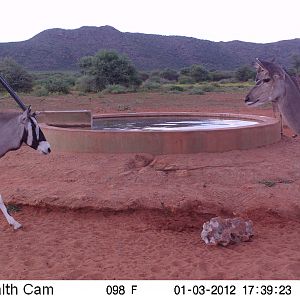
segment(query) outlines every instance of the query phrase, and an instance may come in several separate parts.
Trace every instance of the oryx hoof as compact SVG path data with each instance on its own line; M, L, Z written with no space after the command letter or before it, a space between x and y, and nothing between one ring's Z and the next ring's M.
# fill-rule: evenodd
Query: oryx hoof
M22 228L22 225L19 223L15 221L13 224L10 225L14 227L12 228L15 230Z

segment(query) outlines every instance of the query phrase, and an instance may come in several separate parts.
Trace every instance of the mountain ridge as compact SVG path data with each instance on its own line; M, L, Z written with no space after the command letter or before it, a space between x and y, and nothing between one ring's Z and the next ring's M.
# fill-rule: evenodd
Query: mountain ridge
M174 35L162 35L138 33L122 32L111 26L106 25L101 27L89 26L84 26L77 29L64 29L58 28L48 29L39 33L28 40L18 42L0 43L0 58L11 57L27 69L33 71L78 70L78 62L81 57L94 54L101 50L114 50L129 57L137 69L147 71L167 68L180 69L195 64L201 64L210 70L233 70L242 65L250 65L256 57L263 59L269 59L276 58L277 62L287 67L291 66L291 57L295 54L300 54L300 39L287 40L264 44L238 41L222 42L216 42L189 37Z

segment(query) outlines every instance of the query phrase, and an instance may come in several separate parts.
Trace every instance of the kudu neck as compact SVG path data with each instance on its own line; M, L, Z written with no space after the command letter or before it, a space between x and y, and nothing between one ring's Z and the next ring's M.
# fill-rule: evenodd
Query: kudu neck
M287 75L285 79L285 85L284 83L285 90L282 94L278 101L278 106L279 110L283 116L284 119L287 124L295 133L300 134L300 90L297 82L288 75Z

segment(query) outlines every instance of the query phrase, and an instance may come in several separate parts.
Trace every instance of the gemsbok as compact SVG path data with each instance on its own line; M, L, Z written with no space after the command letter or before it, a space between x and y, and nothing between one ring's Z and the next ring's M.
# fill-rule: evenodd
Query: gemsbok
M31 113L30 106L23 113L11 112L0 112L0 158L4 156L7 152L19 149L22 145L24 143L43 154L49 154L51 151L50 146L45 137L36 120L35 115ZM15 220L8 212L6 207L3 202L1 195L0 196L0 208L9 224L13 226L14 229L19 229L22 225Z
M257 106L268 102L272 103L283 117L285 122L296 134L300 134L300 91L298 83L296 79L288 74L282 67L272 62L264 61L257 59L256 62L256 67L257 71L255 85L246 96L245 101L248 106Z

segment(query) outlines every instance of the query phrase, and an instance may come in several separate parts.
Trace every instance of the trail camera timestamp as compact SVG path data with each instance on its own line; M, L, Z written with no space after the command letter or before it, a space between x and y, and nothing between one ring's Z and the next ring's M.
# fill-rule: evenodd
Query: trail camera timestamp
M192 295L190 294L197 295L208 295L206 294L215 295L235 295L237 294L237 290L235 285L213 285L209 286L203 285L195 285L191 286L181 285L176 285L174 288L174 294L177 295Z
M221 296L222 295L242 296L244 295L249 296L262 295L260 296L267 295L283 295L288 296L292 294L292 285L275 285L270 284L264 285L233 285L235 284L229 285L221 285L223 284L209 285L199 285L194 285L190 286L184 285L175 285L173 291L175 295L197 295L201 296L208 295L217 295Z
M245 295L291 295L292 293L292 289L291 285L272 285L268 284L270 285L245 285L243 286L243 290Z

